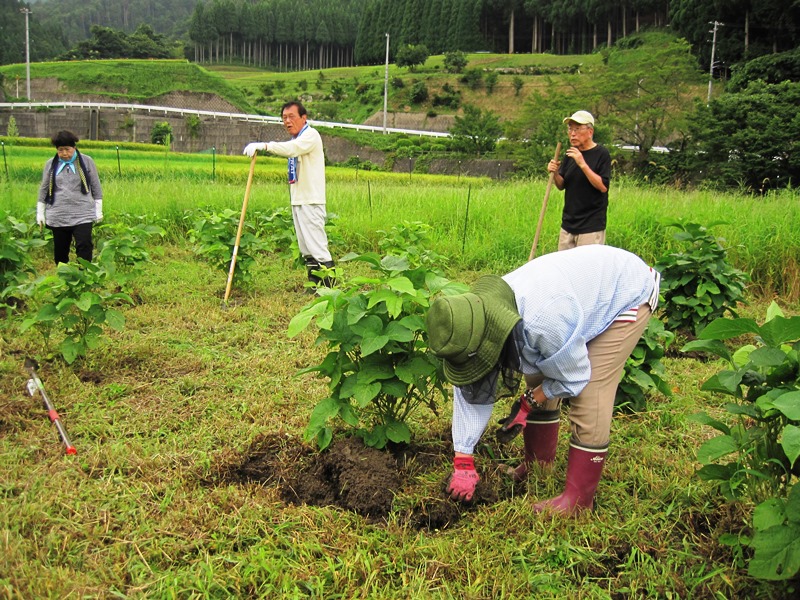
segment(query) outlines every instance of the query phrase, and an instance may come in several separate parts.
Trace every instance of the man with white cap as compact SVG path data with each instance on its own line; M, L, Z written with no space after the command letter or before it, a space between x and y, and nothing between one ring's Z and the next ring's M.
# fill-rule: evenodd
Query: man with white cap
M429 348L443 362L444 374L454 386L452 435L454 447L454 469L446 490L454 500L471 501L479 479L472 453L489 422L497 397L515 395L522 376L527 386L496 433L499 441L508 441L522 430L524 443L524 462L512 473L518 481L525 478L531 463L552 464L556 455L561 398L570 398L571 435L565 489L560 496L534 504L534 512L550 511L570 515L592 507L608 449L614 401L624 365L646 327L658 301L660 275L637 256L619 248L595 245L542 255L503 277L488 275L480 278L466 294L436 298L426 316Z
M558 190L566 190L558 250L563 250L587 244L604 244L607 219L608 193L611 174L611 159L607 149L593 140L595 119L592 114L581 109L563 120L567 124L570 146L563 161L551 160L548 164L547 171L554 174L553 180Z

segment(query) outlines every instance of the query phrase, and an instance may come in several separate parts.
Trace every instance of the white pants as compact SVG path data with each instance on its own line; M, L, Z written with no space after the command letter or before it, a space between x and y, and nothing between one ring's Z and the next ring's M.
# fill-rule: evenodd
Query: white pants
M332 258L328 248L328 239L325 231L326 209L325 204L311 204L307 205L292 205L292 215L300 253L304 258L311 257L319 263L331 262Z

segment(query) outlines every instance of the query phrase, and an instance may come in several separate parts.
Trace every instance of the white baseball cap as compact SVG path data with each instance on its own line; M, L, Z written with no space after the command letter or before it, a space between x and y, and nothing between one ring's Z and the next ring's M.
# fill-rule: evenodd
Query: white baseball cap
M592 114L587 111L580 110L576 112L570 116L563 119L564 124L571 121L581 124L590 125L594 126L594 118Z

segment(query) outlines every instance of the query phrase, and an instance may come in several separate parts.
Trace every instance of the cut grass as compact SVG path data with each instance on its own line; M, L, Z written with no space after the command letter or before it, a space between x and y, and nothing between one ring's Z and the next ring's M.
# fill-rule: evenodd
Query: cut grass
M395 498L397 511L381 526L335 508L284 504L270 484L207 484L217 469L242 455L258 434L273 433L299 437L314 404L326 394L324 382L295 372L323 357L310 335L286 339L287 323L308 298L299 291L305 273L274 257L261 257L254 287L246 293L236 289L231 309L220 308L225 275L207 270L182 243L168 243L134 283L141 303L126 310L127 328L110 333L102 348L70 367L61 362L44 362L40 374L78 449L78 456L65 458L46 416L25 393L21 357L41 352L34 334L17 336L8 320L2 331L6 347L0 359L0 450L4 457L0 515L0 587L8 597L112 597L512 598L617 597L780 597L783 587L752 582L717 539L726 526L739 527L732 512L694 474L694 452L707 433L685 417L699 409L713 410L716 401L697 389L715 366L686 359L666 360L674 398L653 398L647 413L616 417L607 471L600 485L597 512L571 521L533 515L530 503L560 492L563 484L568 427L563 427L556 465L542 471L507 500L469 510L456 526L440 531L417 530L405 524L400 512L427 497L438 498L450 464L444 462ZM418 432L447 430L451 408L445 404L439 417L421 416L413 425ZM44 273L50 268L43 249L36 262ZM478 467L488 471L492 462L481 453ZM511 453L522 453L519 440Z

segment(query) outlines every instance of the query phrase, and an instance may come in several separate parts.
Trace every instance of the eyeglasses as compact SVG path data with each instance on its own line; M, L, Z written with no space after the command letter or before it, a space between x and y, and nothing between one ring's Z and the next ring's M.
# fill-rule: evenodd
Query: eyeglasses
M584 125L578 125L576 126L568 126L567 128L568 132L572 133L581 131L585 129L587 127Z
M299 119L300 117L299 115L289 114L285 115L282 115L282 120L285 121L293 121Z

